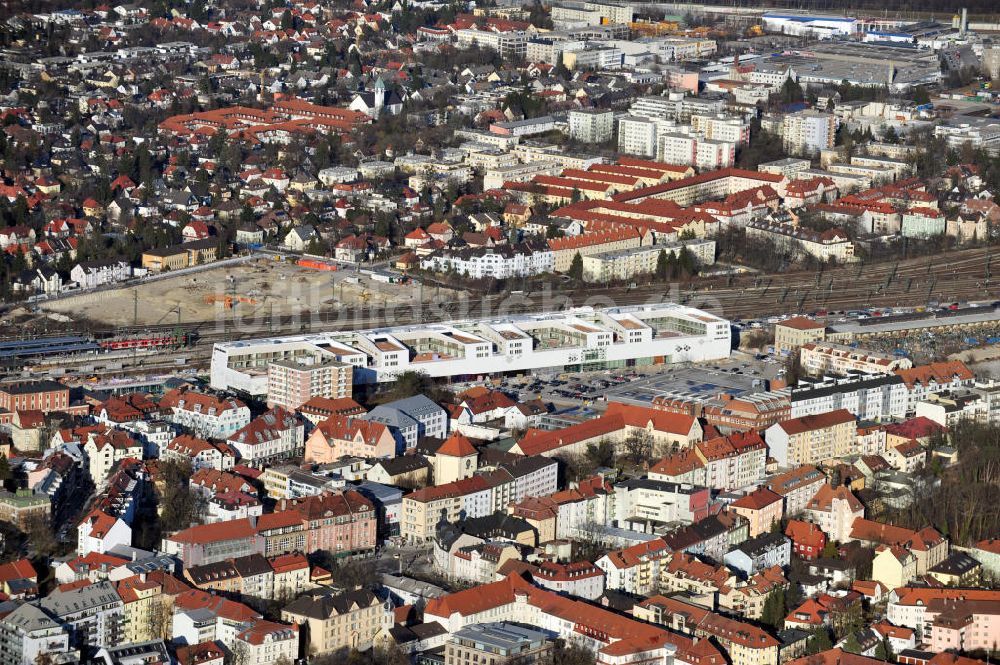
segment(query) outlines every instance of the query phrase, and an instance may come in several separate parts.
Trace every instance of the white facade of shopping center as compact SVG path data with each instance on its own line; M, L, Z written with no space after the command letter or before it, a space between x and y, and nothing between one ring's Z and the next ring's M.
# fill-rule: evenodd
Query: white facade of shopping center
M476 377L549 368L580 367L596 369L634 364L711 361L729 357L731 347L730 322L707 312L676 304L667 303L604 309L578 308L556 313L529 314L490 319L480 319L359 331L336 331L215 344L211 366L211 383L214 388L238 390L254 395L266 395L268 364L307 357L336 360L354 365L353 382L357 384L391 381L405 371L419 371L433 377Z

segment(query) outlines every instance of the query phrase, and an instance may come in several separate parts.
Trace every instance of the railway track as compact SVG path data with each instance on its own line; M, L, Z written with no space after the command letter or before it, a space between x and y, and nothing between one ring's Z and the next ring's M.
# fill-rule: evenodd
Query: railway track
M116 367L90 372L97 375L129 374L171 367L170 359L185 358L185 368L207 367L213 343L256 337L335 329L350 330L557 310L580 305L609 306L675 301L706 309L730 319L743 319L797 312L856 309L869 306L920 306L932 301L991 300L1000 299L1000 284L992 279L993 256L989 248L977 248L935 256L866 265L861 264L816 271L765 275L751 274L705 278L681 285L652 285L636 287L604 286L515 294L505 293L454 298L448 301L416 304L404 307L370 307L241 320L237 309L231 319L95 330L96 337L183 332L192 336L193 345L170 351L132 367ZM83 357L79 361L66 364L85 366L92 364Z
M375 307L325 312L313 312L300 316L284 316L248 321L207 321L184 326L196 334L199 343L258 336L331 329L351 330L553 310L582 305L611 306L674 301L714 310L728 318L749 318L801 311L852 309L867 306L918 306L932 301L981 300L1000 298L1000 282L991 280L992 255L982 248L936 256L895 262L840 267L816 272L803 272L774 275L746 275L700 279L687 285L623 287L594 287L564 291L548 291L513 295L505 293L389 308Z

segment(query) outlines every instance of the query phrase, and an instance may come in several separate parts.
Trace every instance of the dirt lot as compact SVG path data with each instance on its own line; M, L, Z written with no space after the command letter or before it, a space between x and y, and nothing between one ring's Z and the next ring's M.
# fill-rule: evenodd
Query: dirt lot
M78 320L87 319L107 325L133 325L134 293L138 292L138 324L145 325L176 322L178 306L182 322L211 320L219 316L232 316L235 311L244 320L256 316L283 315L367 304L371 306L412 302L422 294L419 286L381 283L347 270L332 272L303 268L290 263L260 259L254 262L226 266L111 290L82 294L42 305L43 310L65 314ZM430 299L434 290L426 288L423 296ZM226 300L236 303L227 308Z

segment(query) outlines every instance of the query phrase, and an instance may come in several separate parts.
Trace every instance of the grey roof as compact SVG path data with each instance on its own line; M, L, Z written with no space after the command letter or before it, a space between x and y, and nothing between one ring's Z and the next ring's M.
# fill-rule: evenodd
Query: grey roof
M401 411L389 405L379 405L369 412L357 417L367 420L380 423L389 427L393 427L399 430L403 430L411 428L417 428L419 425L418 421Z
M816 399L832 395L873 389L888 385L896 385L904 383L902 377L895 375L880 375L876 376L864 375L829 384L817 381L817 385L809 383L792 387L790 397L791 402L798 402L810 399Z
M397 576L386 573L382 575L381 581L383 586L391 590L397 590L424 598L437 598L446 594L446 591L442 588L430 583L403 576Z
M122 604L121 599L112 583L107 581L102 581L85 587L63 591L57 590L39 602L39 606L48 613L55 617L67 617L94 608L117 603Z
M167 663L171 662L169 653L163 639L143 642L125 644L101 648L96 657L108 665L129 665L150 662L162 662Z
M745 541L730 551L739 551L744 553L751 557L760 556L776 548L780 547L789 543L789 539L782 534L777 532L773 532L760 535L754 538Z
M948 558L930 569L930 572L949 575L962 575L972 570L981 565L979 561L965 553L959 551L955 551L950 554Z
M366 497L381 504L392 504L401 502L402 496L402 490L399 488L370 481L364 481L357 487L357 491Z
M498 623L475 624L464 627L453 635L453 640L468 640L476 643L477 647L481 644L496 650L503 655L516 653L523 648L538 648L546 642L548 637L547 633L510 623L502 622Z
M274 572L268 561L260 554L251 554L245 556L233 559L233 563L236 569L242 577L248 577L268 574Z
M504 462L499 465L500 468L509 472L513 478L518 478L530 475L544 468L559 465L557 460L538 455L540 456L534 456L522 457L512 462Z
M304 595L293 601L285 607L284 611L297 615L323 620L351 612L355 608L366 608L380 602L375 594L366 589L348 591L338 594L322 593L318 595Z
M420 420L422 416L431 416L446 412L442 407L426 396L421 394L388 403L382 406L390 407L408 415L416 420Z
M493 538L507 538L513 540L520 534L534 529L526 520L504 513L495 513L485 516L466 519L462 524L464 533L486 539Z
M29 603L25 603L3 618L3 623L13 626L25 633L30 633L38 631L43 631L57 628L61 625L51 618L48 614L35 604Z
M392 476L415 471L424 468L429 468L430 465L427 459L422 455L405 455L401 456L380 460L374 465L381 467L388 475Z
M692 494L701 491L704 487L676 483L651 479L647 477L642 478L633 478L615 485L616 490L619 488L627 490L647 489L652 491L665 492L677 494Z

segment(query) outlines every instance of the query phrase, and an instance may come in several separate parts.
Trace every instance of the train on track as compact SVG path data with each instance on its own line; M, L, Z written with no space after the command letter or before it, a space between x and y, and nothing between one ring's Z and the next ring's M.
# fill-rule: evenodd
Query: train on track
M44 336L28 339L10 339L0 341L0 364L6 367L46 362L55 358L102 354L124 351L163 350L189 346L193 344L197 337L191 330L178 330L170 332L159 331L143 333L127 332L109 336L93 335L78 335Z

